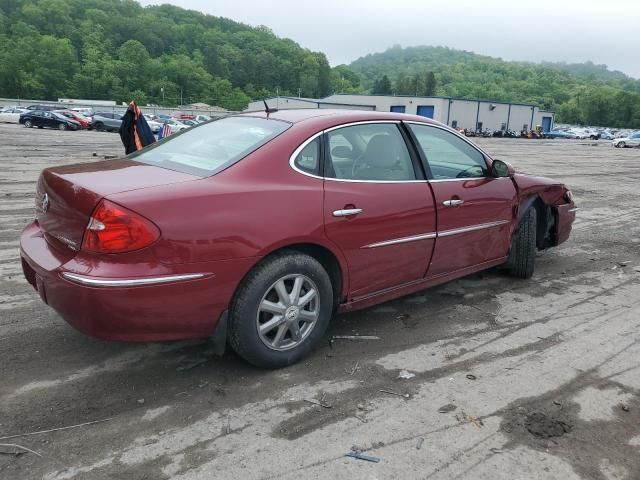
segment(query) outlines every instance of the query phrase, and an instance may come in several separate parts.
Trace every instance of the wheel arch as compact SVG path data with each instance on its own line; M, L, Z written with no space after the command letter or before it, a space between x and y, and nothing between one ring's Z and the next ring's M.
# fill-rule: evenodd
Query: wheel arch
M536 245L539 250L543 250L555 244L555 233L556 216L552 205L547 205L538 194L534 194L520 201L518 212L518 225L530 207L534 208L536 212L537 227L536 230Z
M334 310L340 305L347 296L349 283L348 276L348 270L346 260L340 251L327 245L324 245L316 241L307 241L301 240L283 244L276 244L267 249L261 254L259 259L245 274L236 287L232 299L236 296L241 287L244 283L246 278L255 267L268 259L285 251L296 251L310 256L318 261L325 269L329 275L331 281L334 297Z

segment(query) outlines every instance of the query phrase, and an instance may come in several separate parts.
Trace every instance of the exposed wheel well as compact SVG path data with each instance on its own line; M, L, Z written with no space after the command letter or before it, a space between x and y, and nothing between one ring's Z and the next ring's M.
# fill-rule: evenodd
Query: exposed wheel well
M537 217L536 245L539 250L542 250L554 245L556 219L552 207L546 205L538 196L531 206L536 209Z

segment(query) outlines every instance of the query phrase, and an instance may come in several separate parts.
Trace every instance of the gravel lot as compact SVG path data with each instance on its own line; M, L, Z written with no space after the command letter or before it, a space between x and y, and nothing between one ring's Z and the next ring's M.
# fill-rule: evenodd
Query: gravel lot
M580 209L570 242L538 255L536 275L530 281L516 281L492 270L360 312L338 316L333 322L328 335L375 335L380 340L326 342L306 362L278 371L257 371L229 352L222 358L211 357L204 343L120 344L93 340L74 331L44 304L21 276L17 236L32 216L35 180L43 167L99 159L122 151L117 134L49 131L0 124L0 438L102 420L96 423L54 432L0 439L1 444L18 444L39 453L0 454L0 479L281 479L333 478L374 479L639 479L640 468L640 150L613 149L609 142L478 139L496 157L512 162L518 170L561 179L571 185ZM354 446L381 460L378 464L343 456ZM16 452L15 447L0 446L0 452ZM404 369L415 377L398 378Z

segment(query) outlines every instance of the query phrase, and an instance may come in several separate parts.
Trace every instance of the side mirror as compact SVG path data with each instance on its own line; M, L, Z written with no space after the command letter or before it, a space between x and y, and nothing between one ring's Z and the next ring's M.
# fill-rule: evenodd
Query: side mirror
M494 159L491 168L491 176L496 178L507 177L513 177L515 171L513 167L508 163L501 160Z

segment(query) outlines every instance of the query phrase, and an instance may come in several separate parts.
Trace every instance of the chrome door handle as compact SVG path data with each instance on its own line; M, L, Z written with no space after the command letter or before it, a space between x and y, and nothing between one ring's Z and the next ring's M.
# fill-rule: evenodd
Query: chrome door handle
M362 213L363 210L358 208L353 208L351 209L347 209L337 210L333 212L333 216L336 217L343 217L355 215Z
M453 200L448 200L443 202L443 205L447 207L453 207L462 205L464 202L464 200L460 199L451 199Z

